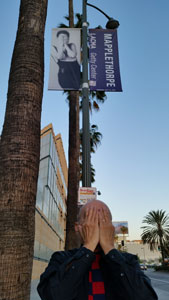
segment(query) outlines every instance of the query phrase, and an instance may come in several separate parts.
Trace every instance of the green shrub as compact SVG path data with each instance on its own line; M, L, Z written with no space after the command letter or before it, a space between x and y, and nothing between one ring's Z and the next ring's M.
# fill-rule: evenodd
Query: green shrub
M156 266L153 268L157 271L168 271L169 273L169 266L165 265L160 265L162 266Z

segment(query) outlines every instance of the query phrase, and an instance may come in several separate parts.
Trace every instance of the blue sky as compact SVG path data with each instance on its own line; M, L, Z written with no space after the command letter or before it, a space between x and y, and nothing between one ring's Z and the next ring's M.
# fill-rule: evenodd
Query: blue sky
M119 54L121 77L123 89L123 93L107 93L107 100L100 108L100 112L91 114L91 123L98 125L100 131L103 135L102 144L92 158L92 163L96 170L96 181L94 185L102 193L99 198L107 203L111 209L114 221L129 221L129 239L140 239L140 228L143 217L151 210L163 209L169 213L169 28L169 0L163 0L101 0L91 0L90 3L95 4L111 16L119 20L120 24L118 31ZM65 100L65 96L60 92L46 90L48 86L51 30L60 23L65 21L63 17L68 14L68 1L49 0L45 36L45 79L42 114L42 128L52 122L56 134L61 133L65 149L66 157L68 149L68 105ZM0 2L0 33L1 39L0 54L0 128L2 129L4 117L10 64L16 34L20 0L8 0ZM105 17L92 8L88 6L88 20L92 29L100 24L103 28L107 21ZM82 12L82 1L74 0L74 12Z

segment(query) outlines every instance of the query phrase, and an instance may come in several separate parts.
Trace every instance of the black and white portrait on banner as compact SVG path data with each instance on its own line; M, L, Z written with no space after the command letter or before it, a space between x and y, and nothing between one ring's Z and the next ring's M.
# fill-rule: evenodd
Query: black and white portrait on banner
M80 90L80 39L81 29L69 28L57 28L52 30L52 40L51 44L50 65L49 83L48 88L50 90Z

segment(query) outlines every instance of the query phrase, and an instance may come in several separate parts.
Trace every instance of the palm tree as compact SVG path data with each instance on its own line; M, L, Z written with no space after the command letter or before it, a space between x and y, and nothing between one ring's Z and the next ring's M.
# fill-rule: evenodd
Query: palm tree
M35 214L36 194L39 164L40 144L40 131L41 109L44 80L44 33L47 9L47 0L42 1L30 0L21 0L18 27L11 64L9 78L6 110L0 146L0 252L0 299L16 300L20 299L29 300L34 246L35 220Z
M69 141L68 160L69 158L68 165L68 185L67 208L66 229L66 233L65 250L70 249L78 246L77 241L76 234L74 229L74 225L77 218L78 209L77 204L78 199L79 177L79 162L78 164L79 158L80 145L79 134L79 91L70 91L67 93L67 97L69 104ZM67 27L74 28L74 17L73 4L73 0L69 0L69 17L66 18L69 22L69 26L65 26L61 23L59 27Z
M94 124L90 126L90 151L91 153L95 153L97 148L101 143L102 135L98 130L98 126ZM80 133L80 181L82 181L82 137L83 133L81 128ZM92 163L91 166L91 181L92 183L95 182L95 168L94 170Z
M77 239L74 227L77 217L78 210L77 203L78 199L79 177L79 153L80 149L79 134L79 92L74 91L70 91L68 96L69 104L69 146L68 155L69 159L68 172L68 186L67 207L66 230L66 234L65 249L67 250L72 248L77 247Z
M161 210L156 210L158 211L150 211L144 218L142 222L143 223L147 224L147 225L140 227L144 230L141 236L142 239L144 244L147 243L150 245L150 249L152 250L157 249L157 248L159 244L163 262L164 264L165 252L165 245L167 241L169 238L169 216L165 211Z
M91 153L95 153L96 150L99 144L100 145L101 143L102 135L98 130L98 126L94 124L92 126L91 124L90 131L90 151ZM81 128L80 133L80 157L82 160L82 138L83 132Z
M124 235L128 233L128 228L126 226L122 226L120 229L123 235L123 239L124 237Z
M69 102L69 155L68 178L68 186L67 209L66 234L65 249L69 249L77 247L78 243L74 227L77 217L78 208L77 204L78 200L78 193L80 173L79 157L80 155L80 147L79 124L79 95L81 98L81 93L78 91L71 91L69 92L65 91L67 98ZM62 23L58 26L61 28L66 28L70 27L81 28L82 26L82 14L76 14L77 21L74 25L73 10L73 0L69 0L69 16L64 17L69 21L69 26ZM99 106L97 104L96 97L100 102L104 102L105 96L105 92L91 92L91 102L90 107L96 109L94 110L99 110ZM94 170L92 170L92 174L94 175Z
M169 257L169 237L168 237L164 246L165 248L165 257Z
M94 124L92 126L91 124L90 133L90 139L91 153L95 153L96 150L99 144L100 145L101 143L102 135L99 131L98 133L98 126Z

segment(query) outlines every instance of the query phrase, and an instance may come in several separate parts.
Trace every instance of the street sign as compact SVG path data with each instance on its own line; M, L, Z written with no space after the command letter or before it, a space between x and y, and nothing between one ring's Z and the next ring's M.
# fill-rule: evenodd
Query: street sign
M98 199L97 198L97 189L93 187L81 187L79 188L78 199L78 205L83 205L87 203L89 201Z

